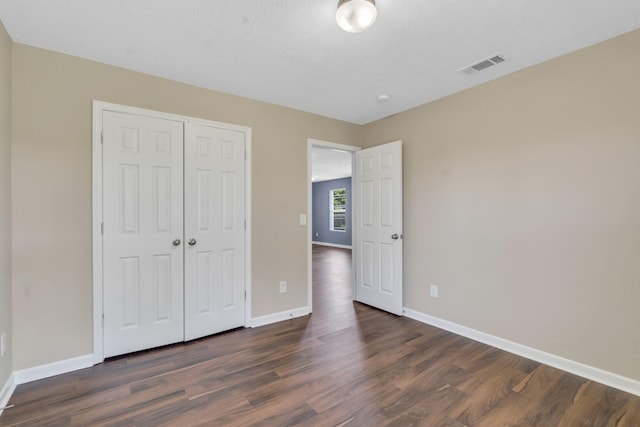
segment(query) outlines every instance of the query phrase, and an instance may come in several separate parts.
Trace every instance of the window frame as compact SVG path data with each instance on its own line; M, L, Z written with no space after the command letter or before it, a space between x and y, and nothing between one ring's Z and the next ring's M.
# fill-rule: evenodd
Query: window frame
M341 188L337 188L329 190L329 208L330 212L329 219L329 227L330 231L339 232L347 232L347 217L346 213L347 209L347 195L346 186ZM343 203L344 207L340 209L335 209L336 192L344 192L344 201ZM342 214L344 221L344 228L336 228L335 225L336 218L335 213Z

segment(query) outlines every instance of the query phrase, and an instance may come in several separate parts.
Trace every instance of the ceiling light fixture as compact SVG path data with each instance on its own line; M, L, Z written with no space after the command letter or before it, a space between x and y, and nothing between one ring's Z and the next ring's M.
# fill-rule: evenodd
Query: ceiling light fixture
M375 21L377 16L377 12L375 4L375 0L339 0L338 3L336 15L336 21L339 27L348 32L354 33L358 33L363 31L370 27Z

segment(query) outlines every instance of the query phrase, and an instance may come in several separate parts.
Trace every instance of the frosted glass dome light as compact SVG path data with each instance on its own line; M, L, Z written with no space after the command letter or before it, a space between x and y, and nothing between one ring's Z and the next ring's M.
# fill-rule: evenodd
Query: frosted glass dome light
M370 27L375 22L377 15L377 10L375 6L375 0L339 0L336 15L336 21L339 27L348 32L354 33L358 33L363 31Z

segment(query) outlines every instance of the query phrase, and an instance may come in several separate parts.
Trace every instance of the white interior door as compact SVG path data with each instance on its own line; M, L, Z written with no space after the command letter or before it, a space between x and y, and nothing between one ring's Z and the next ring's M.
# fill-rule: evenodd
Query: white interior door
M190 340L244 325L245 307L245 274L244 270L245 242L245 133L228 129L189 123L185 123L185 238L186 242L185 253L185 339Z
M357 218L355 222L355 267L356 273L355 300L402 316L403 300L403 244L402 235L403 231L402 188L402 141L396 141L356 152L356 168L354 176L354 188L355 214Z
M183 123L174 121L105 111L103 117L103 220L104 226L103 245L104 249L103 274L104 356L108 357L172 343L183 340L183 177Z

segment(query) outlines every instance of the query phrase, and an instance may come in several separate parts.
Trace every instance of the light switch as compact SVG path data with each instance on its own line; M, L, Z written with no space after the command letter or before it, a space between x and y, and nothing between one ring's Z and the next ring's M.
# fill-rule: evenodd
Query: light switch
M306 214L300 214L299 218L299 222L301 226L305 226L307 223L307 218Z

